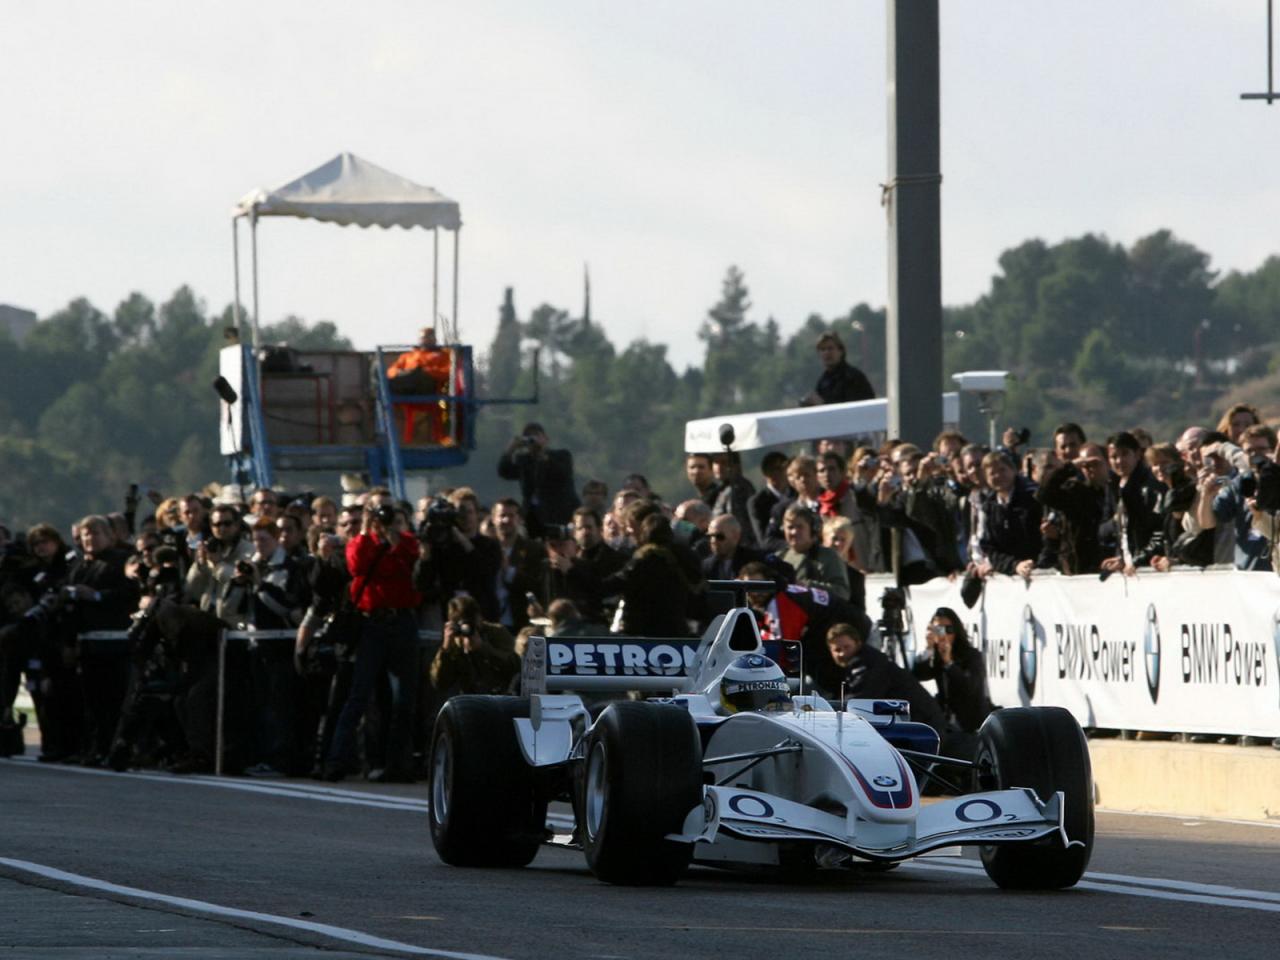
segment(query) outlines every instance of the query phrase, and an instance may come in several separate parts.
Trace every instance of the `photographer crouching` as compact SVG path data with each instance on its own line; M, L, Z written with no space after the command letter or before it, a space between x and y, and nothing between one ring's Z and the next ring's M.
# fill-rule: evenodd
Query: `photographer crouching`
M324 770L325 779L337 782L356 769L355 733L383 669L389 674L392 698L386 772L379 778L388 782L411 782L411 741L413 710L417 689L417 626L413 612L422 600L413 585L413 570L419 554L418 538L407 534L408 520L387 495L378 495L366 506L361 532L346 543L347 566L352 576L351 591L353 602L363 620L357 649L351 690L339 716Z
M443 641L430 667L431 681L443 700L455 694L501 694L507 692L513 679L520 669L520 658L515 652L514 638L502 625L483 621L474 597L460 596L449 600L448 618L443 631Z

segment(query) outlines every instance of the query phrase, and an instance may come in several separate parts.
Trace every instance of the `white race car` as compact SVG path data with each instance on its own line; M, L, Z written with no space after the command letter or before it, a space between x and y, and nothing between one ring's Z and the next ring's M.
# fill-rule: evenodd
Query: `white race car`
M975 761L938 756L938 737L930 727L910 721L902 701L852 701L839 710L817 695L791 695L790 685L765 653L754 617L748 609L736 608L716 620L696 648L673 641L637 641L622 637L532 640L525 656L522 697L459 696L448 700L437 719L431 745L430 829L439 856L450 865L526 865L553 834L546 815L549 800L568 800L573 806L572 834L559 840L582 846L591 872L606 883L670 884L693 862L723 867L772 868L794 874L825 868L888 865L943 847L978 844L986 872L1001 888L1069 888L1084 874L1093 847L1094 821L1091 771L1086 739L1071 713L1058 708L999 709L984 721ZM618 700L593 709L569 689L595 695L637 690L669 694L650 700ZM920 787L931 778L960 794L922 801ZM939 771L957 770L964 788Z

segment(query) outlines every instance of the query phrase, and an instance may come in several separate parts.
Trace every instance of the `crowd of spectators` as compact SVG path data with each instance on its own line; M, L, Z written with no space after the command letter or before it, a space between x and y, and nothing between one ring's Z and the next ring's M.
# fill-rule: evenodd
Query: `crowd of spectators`
M963 578L968 599L993 575L1032 577L1039 569L1106 577L1225 563L1245 571L1274 569L1280 489L1275 433L1252 406L1237 403L1214 428L1190 426L1171 442L1156 442L1141 428L1115 432L1099 444L1073 422L1060 425L1045 449L1027 449L1027 436L1008 430L997 450L945 431L927 448L895 439L873 446L829 439L794 455L768 451L753 483L736 452L689 453L685 461L688 490L663 497L639 473L624 477L615 491L601 478L576 487L572 456L531 422L501 455L498 473L519 484L519 495L484 504L470 487L443 489L415 504L399 502L383 487L336 499L231 490L127 502L122 513L82 518L69 534L40 523L17 537L0 525L0 755L23 749L13 702L20 682L29 688L39 720L42 761L112 766L157 765L181 772L213 770L221 701L223 768L252 775L409 781L421 775L422 752L438 705L453 693L513 690L529 635L696 637L725 603L710 581L773 580L776 590L748 596L766 639L799 641L802 670L829 696L902 696L947 739L970 736L991 709L981 660L953 610L937 611L918 662L904 665L879 648L866 612L866 575L891 573L903 587L939 577ZM823 376L847 392L851 376L829 363ZM935 680L937 695L926 693L919 680Z

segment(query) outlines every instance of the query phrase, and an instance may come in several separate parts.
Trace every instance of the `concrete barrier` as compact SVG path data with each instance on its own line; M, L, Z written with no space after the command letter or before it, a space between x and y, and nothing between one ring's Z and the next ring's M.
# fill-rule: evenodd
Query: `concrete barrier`
M1266 747L1241 747L1212 744L1199 745L1174 742L1141 742L1091 739L1090 748L1097 800L1100 807L1126 811L1174 814L1189 817L1214 817L1280 823L1280 751Z

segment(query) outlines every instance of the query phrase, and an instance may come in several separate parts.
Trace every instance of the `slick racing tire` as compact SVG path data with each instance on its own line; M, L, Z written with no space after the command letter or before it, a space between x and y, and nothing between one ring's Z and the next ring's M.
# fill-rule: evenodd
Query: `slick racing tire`
M1088 746L1083 732L1071 712L1059 707L1006 708L990 714L979 731L975 773L977 790L989 790L1030 787L1043 803L1061 790L1065 807L1064 825L1068 839L1082 843L1066 847L1057 833L1033 843L1013 843L982 846L981 858L988 876L1003 889L1059 889L1075 885L1084 874L1092 852L1094 837L1093 786Z
M534 775L521 752L513 719L530 716L527 698L484 696L456 696L447 701L436 720L431 741L429 826L435 850L443 861L454 866L525 866L533 860L545 835L546 798L539 793Z
M597 878L607 883L626 885L671 885L683 874L691 859L693 845L665 840L666 834L679 833L688 814L702 802L702 749L696 726L688 711L669 705L627 701L611 704L600 716L586 738L580 800L582 839L588 865Z

